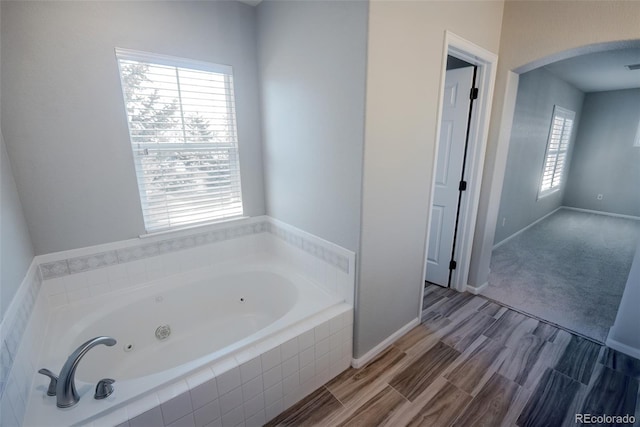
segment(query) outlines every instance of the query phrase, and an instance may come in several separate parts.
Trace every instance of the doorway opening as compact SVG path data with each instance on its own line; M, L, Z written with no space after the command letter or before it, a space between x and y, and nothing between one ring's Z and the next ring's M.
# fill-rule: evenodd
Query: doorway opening
M432 180L429 204L430 208L424 255L425 264L423 277L429 282L460 291L466 290L479 198L492 97L496 70L497 56L450 32L446 32L443 52L441 82Z
M600 343L605 342L614 323L640 237L640 197L635 184L640 181L640 149L634 145L640 114L640 75L632 65L640 62L640 44L619 47L576 55L519 73L508 151L494 236L488 284L480 294L504 305L544 320Z

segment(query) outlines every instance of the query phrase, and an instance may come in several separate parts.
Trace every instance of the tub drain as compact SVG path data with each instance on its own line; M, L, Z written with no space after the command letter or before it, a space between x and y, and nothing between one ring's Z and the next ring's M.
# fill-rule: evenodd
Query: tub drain
M158 340L163 340L167 339L170 335L171 333L171 329L169 325L163 325L156 328L155 335Z

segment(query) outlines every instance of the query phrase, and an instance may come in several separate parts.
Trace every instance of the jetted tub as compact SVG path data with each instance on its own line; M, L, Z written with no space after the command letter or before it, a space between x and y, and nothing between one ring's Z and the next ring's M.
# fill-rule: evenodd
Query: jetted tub
M232 263L163 278L129 290L96 297L78 304L66 306L53 316L40 367L46 367L57 373L69 355L83 342L97 336L110 336L118 341L112 348L101 345L90 350L80 362L76 374L76 384L82 400L75 406L67 410L56 409L56 397L45 396L47 378L38 376L24 425L83 425L97 419L105 412L127 404L150 391L157 390L200 369L274 337L315 315L336 306L346 306L340 298L327 292L306 278L284 267L272 263L236 264ZM115 378L114 393L105 400L93 400L94 385L102 378Z

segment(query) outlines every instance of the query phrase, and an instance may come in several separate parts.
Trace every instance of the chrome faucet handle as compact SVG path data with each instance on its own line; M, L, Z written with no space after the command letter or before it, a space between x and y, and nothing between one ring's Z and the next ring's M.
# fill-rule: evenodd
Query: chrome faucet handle
M50 396L56 396L56 390L57 386L58 378L54 373L44 367L37 372L44 375L50 378L50 382L47 391L47 395Z
M115 381L114 379L106 378L101 380L97 383L94 398L95 399L99 400L104 399L112 394L114 390L113 384Z
M58 385L56 389L57 407L62 408L68 408L74 406L80 400L80 396L77 391L75 385L75 375L76 369L80 361L89 350L98 345L114 346L117 341L113 338L105 336L100 336L91 339L79 346L68 358L63 367L59 376Z

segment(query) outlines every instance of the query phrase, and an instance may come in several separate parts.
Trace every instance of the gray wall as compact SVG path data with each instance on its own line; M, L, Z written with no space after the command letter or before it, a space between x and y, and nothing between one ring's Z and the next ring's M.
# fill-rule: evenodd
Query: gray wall
M640 148L633 146L640 116L640 89L625 90L591 93L587 94L584 102L581 125L578 131L567 187L563 204L567 206L640 217L640 192L638 188L640 181ZM603 200L597 200L597 194L603 194Z
M16 291L22 282L34 256L32 245L11 169L5 146L4 140L0 132L0 224L0 233L2 237L0 243L0 319L2 319Z
M497 224L494 241L497 244L562 205L563 194L566 190L567 176L565 169L565 184L561 190L546 196L538 200L537 197L554 105L558 105L576 112L576 118L569 152L575 145L579 125L584 94L572 85L558 78L542 67L520 76L514 117ZM573 164L571 160L568 165L569 171Z
M265 213L261 154L259 101L255 33L255 8L237 2L44 2L2 1L2 128L36 253L40 254L131 238L143 234L144 230L114 48L120 47L232 65L234 69L242 181L246 215L259 215Z
M366 62L368 3L360 1L316 2L266 1L258 6L258 37L261 84L267 214L354 251L358 251L360 226L362 167L364 135L365 74Z
M18 288L22 282L34 256L34 252L21 205L7 153L3 136L0 129L0 258L0 321L4 318L5 313L13 298ZM0 63L1 65L1 45L0 47ZM2 98L0 90L0 104Z

